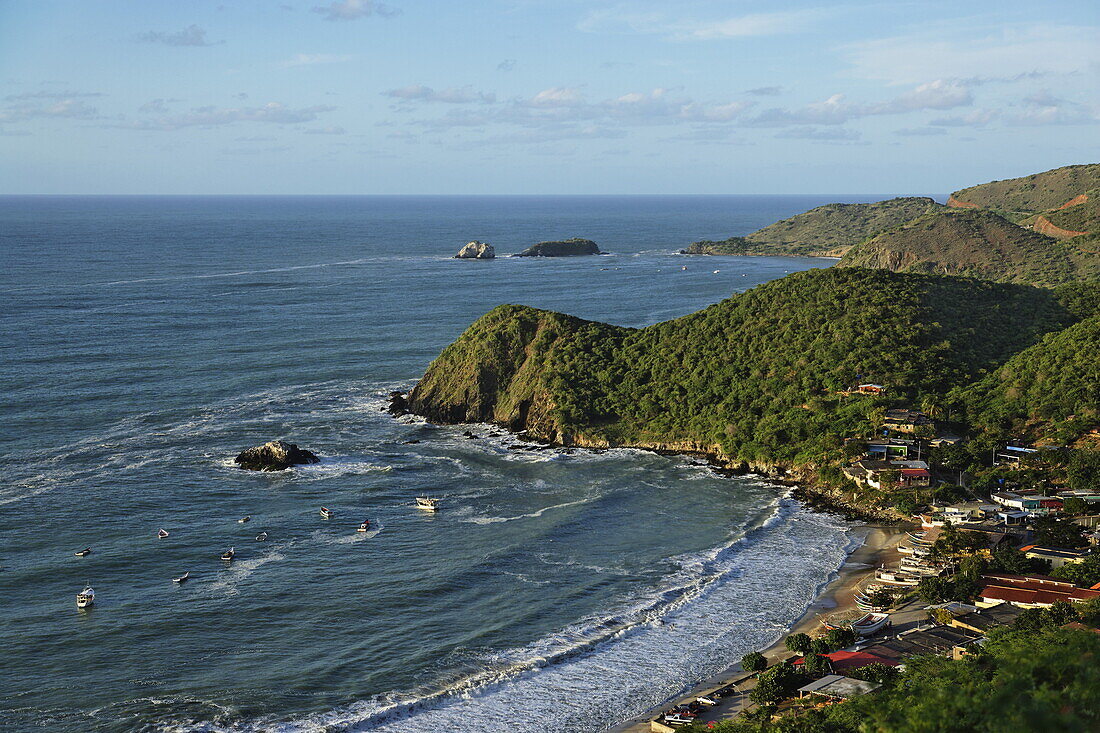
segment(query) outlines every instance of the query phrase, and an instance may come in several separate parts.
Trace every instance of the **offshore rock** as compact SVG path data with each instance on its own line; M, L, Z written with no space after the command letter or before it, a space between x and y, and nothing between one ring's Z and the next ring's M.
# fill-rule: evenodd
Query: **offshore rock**
M243 469L257 471L281 471L296 465L319 463L319 459L315 454L307 450L301 449L295 444L279 440L269 442L257 447L248 449L240 453L233 461Z
M495 251L492 245L475 240L467 243L454 257L460 259L495 259Z
M540 242L513 256L520 257L560 257L605 254L599 250L596 243L591 240L579 238L572 238L567 240L557 241L548 241Z
M389 395L389 405L383 410L395 417L399 417L408 414L409 411L405 393L400 391L392 391Z

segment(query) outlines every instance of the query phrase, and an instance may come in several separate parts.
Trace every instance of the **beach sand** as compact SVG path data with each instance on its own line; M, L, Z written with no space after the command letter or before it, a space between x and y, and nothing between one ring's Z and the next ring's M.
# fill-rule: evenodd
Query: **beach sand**
M856 529L857 533L866 533L863 543L850 554L838 571L838 577L828 584L799 620L771 646L762 652L768 659L769 666L783 659L796 656L786 649L784 642L787 635L802 632L813 635L821 630L823 616L857 611L854 601L856 590L880 565L898 562L900 555L896 547L905 536L905 530L896 526L867 523ZM739 693L722 698L718 706L708 709L699 717L698 722L725 720L735 717L749 704L748 693L753 687L753 679L740 668L740 660L731 660L731 666L721 673L701 682L675 700L622 723L610 729L611 733L639 733L650 731L650 721L659 711L675 704L686 703L719 689L736 684Z

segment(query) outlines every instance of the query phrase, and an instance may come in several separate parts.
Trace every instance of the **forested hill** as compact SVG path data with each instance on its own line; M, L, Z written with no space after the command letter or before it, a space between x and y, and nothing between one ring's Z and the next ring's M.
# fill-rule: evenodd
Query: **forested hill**
M619 445L709 452L762 469L808 465L836 452L845 437L868 432L874 419L873 400L838 396L837 391L861 380L890 384L896 398L918 400L966 385L1041 340L1044 335L1078 321L1079 303L1059 291L970 279L834 268L798 273L739 294L691 315L641 329L621 328L521 306L500 306L478 320L436 359L408 398L413 412L441 422L492 421L559 443L586 446Z
M743 237L734 237L721 241L698 241L682 251L688 254L777 255L804 256L841 256L848 248L862 240L908 221L928 211L943 208L932 199L924 197L907 197L871 203L847 204L828 204L770 225Z
M901 226L856 245L840 261L839 266L879 268L897 271L965 275L995 280L1048 286L1100 277L1100 253L1079 245L1079 239L1058 240L1016 225L995 213L977 209L947 209L928 213Z
M992 182L969 187L954 192L949 200L949 205L963 207L978 207L1006 213L1023 215L1055 209L1063 206L1090 190L1100 188L1100 163L1067 166L1018 178Z

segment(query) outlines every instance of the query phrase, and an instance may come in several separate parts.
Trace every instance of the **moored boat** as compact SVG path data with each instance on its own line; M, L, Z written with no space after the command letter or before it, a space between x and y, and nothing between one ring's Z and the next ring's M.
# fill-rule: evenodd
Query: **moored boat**
M76 604L79 609L87 608L94 604L95 596L95 592L88 584L81 592L76 595Z
M358 527L357 532L367 532L370 528L370 523L369 519L365 519Z
M92 548L88 547L74 553L78 557L82 557L86 556L91 553L91 549Z
M268 536L268 532L262 530L255 538L256 541L262 542L267 540Z
M416 504L417 508L429 511L437 511L439 507L439 499L424 497L416 497Z
M250 515L246 515L246 516L239 519L238 522L239 523L243 524L248 522L252 519Z
M234 559L235 555L235 548L231 547L226 551L221 554L220 558L224 561L230 562Z
M174 582L178 584L181 584L185 582L189 579L189 570L182 575L173 579L173 583Z
M158 538L165 538L169 536L169 532L162 528L160 529L159 529L157 534Z
M332 511L326 507L322 506L319 511L320 516L326 519L330 518L334 515Z

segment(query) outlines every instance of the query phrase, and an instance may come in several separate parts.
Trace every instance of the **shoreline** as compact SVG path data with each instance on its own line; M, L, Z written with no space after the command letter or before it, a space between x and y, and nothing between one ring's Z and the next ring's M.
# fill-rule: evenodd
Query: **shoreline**
M800 656L787 650L784 643L787 636L796 633L814 633L822 626L820 615L856 611L854 600L856 589L877 566L900 559L897 546L905 536L905 530L895 525L872 522L863 522L852 529L853 533L865 532L859 545L853 548L835 572L836 576L826 583L801 616L769 646L760 650L768 660L769 666L789 657ZM726 669L699 682L674 698L643 713L606 729L606 733L649 733L650 722L661 710L722 688L741 683L752 676L741 669L740 660L732 660ZM719 705L704 712L697 722L728 720L735 717L750 704L745 693L722 698ZM808 505L808 510L822 511Z

